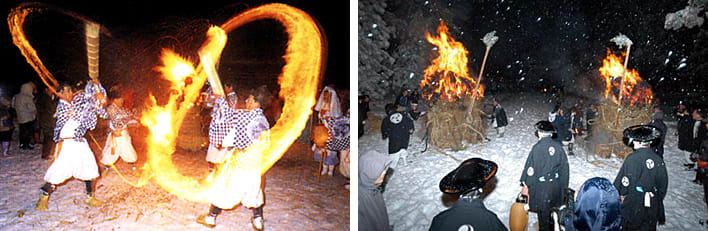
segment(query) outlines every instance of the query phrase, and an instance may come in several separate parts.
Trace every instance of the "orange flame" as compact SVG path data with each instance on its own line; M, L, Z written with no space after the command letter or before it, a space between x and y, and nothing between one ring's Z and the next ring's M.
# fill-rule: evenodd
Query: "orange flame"
M148 140L148 149L149 163L158 184L174 195L193 201L221 203L220 207L228 207L239 203L242 198L233 193L246 185L260 184L260 175L264 174L284 153L304 128L314 105L317 88L323 66L322 60L325 53L325 42L315 21L301 10L282 4L268 4L247 11L236 16L221 26L210 28L207 40L199 52L205 62L201 63L194 69L193 64L170 51L162 51L162 66L158 68L164 78L172 82L172 92L176 92L164 106L157 106L153 97L150 109L144 113L141 120L151 131ZM218 60L225 43L225 34L241 25L257 20L271 18L281 22L289 35L288 45L284 57L286 63L278 80L280 84L280 95L285 101L281 117L270 131L264 134L246 150L242 150L232 154L223 165L219 167L212 181L201 183L180 173L171 158L179 128L193 102L198 98L199 92L208 76L217 76L210 69ZM184 84L185 78L193 78L193 84ZM218 78L209 80L219 82Z
M426 40L437 47L439 54L424 71L424 76L420 84L423 91L423 96L429 100L435 97L448 101L454 101L464 98L464 96L472 94L475 99L479 99L483 97L484 91L484 87L481 83L476 93L473 93L476 81L475 79L469 76L467 50L462 43L455 40L450 34L447 25L442 20L437 30L438 35L436 36L426 33Z
M611 98L615 103L620 104L619 100L619 96L615 93L616 89L619 89L621 84L620 82L625 70L623 62L626 54L623 52L618 56L614 54L607 48L607 57L603 60L603 64L599 70L602 77L606 85L605 94L605 98ZM643 80L635 69L627 69L624 81L624 88L621 93L623 99L623 103L636 104L646 104L651 103L653 96L651 89Z
M234 194L244 182L250 185L260 183L260 175L264 174L284 153L304 128L311 113L324 65L323 59L326 55L326 45L318 24L306 13L298 9L282 4L267 4L246 11L232 18L220 27L212 27L207 33L208 38L199 53L207 58L205 63L195 64L170 50L164 49L161 55L161 65L156 68L161 74L163 78L171 82L169 99L165 105L157 105L155 97L149 98L148 106L141 116L141 122L151 130L147 137L147 162L139 184L130 184L137 187L144 185L146 177L154 177L158 184L174 195L193 201L208 202L216 197L234 205L243 198ZM233 154L217 172L213 183L204 183L183 175L178 170L171 157L175 149L175 142L181 125L189 109L198 98L211 67L204 66L217 64L225 43L225 34L242 25L259 19L274 19L280 22L285 28L289 38L284 57L286 63L278 79L280 86L280 97L284 99L282 114L274 127L263 135L247 149ZM45 10L47 6L36 3L26 3L12 10L8 18L8 22L14 43L45 84L54 92L58 84L25 37L23 29L25 18L29 13ZM91 21L78 15L63 11L68 15L87 22Z

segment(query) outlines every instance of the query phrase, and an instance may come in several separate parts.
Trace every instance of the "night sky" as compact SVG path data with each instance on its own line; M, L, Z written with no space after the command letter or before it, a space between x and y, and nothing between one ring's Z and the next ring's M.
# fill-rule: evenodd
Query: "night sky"
M101 80L105 85L120 84L135 84L144 88L160 87L160 80L144 81L150 74L149 65L156 62L160 49L167 47L193 57L209 24L219 25L238 13L269 2L285 3L305 11L318 21L327 37L328 45L328 55L323 84L332 84L341 89L349 89L349 5L315 1L194 1L185 3L178 1L45 1L41 2L61 9L65 9L92 19L106 27L111 33L111 37L101 36ZM229 33L229 40L223 53L219 71L223 81L233 81L250 85L265 83L277 86L275 78L284 63L281 57L284 53L287 35L275 20L262 20L248 24ZM25 31L30 41L47 67L58 80L71 82L87 79L83 25L76 20L52 10L39 14L31 14L27 21ZM0 82L0 87L5 95L10 97L19 90L19 84L28 81L34 81L41 84L39 77L12 42L6 23L2 30L5 35L2 41L5 46L6 73ZM3 1L5 15L9 14L10 10L25 1Z
M633 42L628 68L637 69L642 77L652 86L656 97L678 99L686 97L694 98L707 93L705 73L695 73L696 67L707 61L694 55L694 40L700 32L700 28L673 30L663 29L666 14L686 8L686 1L648 1L644 0L606 1L583 0L579 1L544 1L502 0L498 1L466 0L393 0L388 2L387 10L396 17L408 20L442 19L447 22L455 39L462 42L469 50L470 68L476 73L481 65L485 47L480 39L487 33L496 30L499 41L493 46L485 68L485 82L490 92L515 91L519 89L535 90L551 86L563 87L566 92L577 92L581 94L596 94L588 91L601 82L592 80L599 77L598 69L606 55L606 48L616 51L622 50L609 40L621 33L629 37ZM432 45L428 44L422 33L419 37L422 45L432 50ZM433 32L437 23L429 23L425 30ZM432 51L424 57L429 61L438 54Z

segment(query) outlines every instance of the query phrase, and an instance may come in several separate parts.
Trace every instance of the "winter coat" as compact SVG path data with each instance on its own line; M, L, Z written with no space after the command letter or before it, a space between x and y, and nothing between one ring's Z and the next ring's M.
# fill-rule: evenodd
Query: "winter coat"
M409 100L408 96L400 95L396 98L395 105L399 106L404 107L407 109L409 109L411 106L411 104Z
M581 117L579 114L573 115L571 113L570 118L570 128L573 132L570 133L572 134L577 131L578 132L574 135L578 135L582 129Z
M381 175L392 162L388 156L374 151L370 151L359 157L358 172L358 224L359 230L376 231L386 231L391 230L389 223L387 211L382 193L379 188L375 183L376 179Z
M560 206L562 197L562 190L568 187L569 181L569 166L566 154L561 143L555 141L548 137L543 137L533 146L526 162L520 181L528 186L529 202L529 206L532 211L547 210L551 208Z
M359 102L358 107L358 137L364 136L363 135L365 131L364 128L364 123L365 125L367 118L368 120L368 112L370 111L369 104L368 102Z
M708 138L708 131L705 126L706 123L701 121L694 121L694 124L691 129L692 133L692 141L690 145L690 148L691 152L698 152L700 148L701 143L707 136ZM697 127L696 126L695 128L696 124L698 124Z
M574 206L573 218L565 224L566 231L591 231L596 230L619 231L621 224L620 198L617 190L607 178L595 177L586 181L579 189Z
M494 120L495 118L496 126L494 127L504 127L508 125L507 118L505 111L502 107L501 105L497 104L498 105L494 107L493 118Z
M477 198L473 199L469 198L461 198L450 208L438 214L433 218L431 226L429 230L433 231L460 230L473 230L477 231L488 230L492 231L501 230L507 230L507 229L494 212L488 210L484 205L482 199ZM464 229L464 227L472 227L470 228Z
M22 124L30 122L36 119L37 112L36 105L35 105L33 92L35 87L33 83L29 82L22 85L20 92L13 97L12 106L17 113L17 117L18 123Z
M663 205L663 200L667 192L668 180L667 170L664 161L649 148L640 148L635 150L626 158L619 171L613 183L620 195L625 197L621 206L622 222L630 227L623 227L636 229L642 225L642 220L649 220L655 223L664 221L665 217ZM645 193L651 192L655 195L650 199L650 209L645 209Z
M684 114L676 116L678 117L677 127L678 137L678 149L691 152L692 151L692 142L693 132L692 134L693 129L694 121L690 115L682 115Z
M13 128L12 117L11 113L10 112L10 101L4 97L0 97L0 132L4 132L9 131Z
M653 119L647 124L657 127L661 132L660 140L658 144L654 147L653 148L654 152L660 157L663 158L664 148L665 139L667 130L667 128L663 120L659 119Z
M571 140L571 135L572 135L569 130L570 128L570 118L567 116L554 113L553 113L549 115L549 119L549 120L553 125L555 128L557 132L557 136L554 140L558 142ZM550 119L552 117L554 119Z
M414 125L413 121L410 116L406 115L406 112L400 112L394 111L388 115L388 117L382 120L381 130L383 138L389 138L389 154L395 153L402 149L407 149L409 144L410 136L414 130Z

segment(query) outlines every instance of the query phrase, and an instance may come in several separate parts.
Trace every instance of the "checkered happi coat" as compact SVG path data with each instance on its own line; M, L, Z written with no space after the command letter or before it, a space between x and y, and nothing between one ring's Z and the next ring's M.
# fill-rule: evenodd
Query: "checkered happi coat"
M269 124L264 114L262 109L246 110L236 110L228 106L224 97L219 97L215 102L212 120L210 125L209 136L210 145L215 147L228 146L223 144L224 137L230 132L235 132L235 137L233 146L237 149L244 150L248 148L253 142L257 140L262 132L269 130Z
M61 139L60 134L62 128L69 119L74 119L79 123L79 127L74 132L74 137L81 139L87 130L92 130L95 128L97 119L100 115L101 118L108 118L108 115L100 103L95 100L94 95L99 92L105 93L105 89L100 84L95 85L91 82L89 82L83 91L74 95L71 104L61 99L53 116L57 118L54 133L54 141L58 143Z
M133 120L133 115L127 110L126 109L113 104L112 104L107 108L107 112L109 117L110 118L109 123L111 129L119 129L124 128L127 124L128 123Z
M323 121L328 129L329 139L325 145L327 149L332 150L344 150L349 149L350 143L350 115L348 111L344 116L338 117L328 117Z

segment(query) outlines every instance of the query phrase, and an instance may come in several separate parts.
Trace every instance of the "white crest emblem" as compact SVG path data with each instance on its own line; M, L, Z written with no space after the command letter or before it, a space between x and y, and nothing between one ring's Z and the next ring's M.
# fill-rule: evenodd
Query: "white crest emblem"
M646 167L649 169L653 169L653 168L655 164L653 160L651 159L647 159L646 162Z
M402 120L402 114L400 113L395 113L390 116L390 121L395 124L397 124L401 122Z
M529 167L527 170L527 174L528 176L532 176L534 175L534 171L533 167Z
M474 230L473 226L472 226L468 224L465 224L461 226L458 229L458 231L474 231Z
M551 145L548 149L548 153L549 151L550 156L554 156L555 152L555 148L552 146Z
M621 181L623 186L628 187L629 185L629 180L627 176L624 176Z

